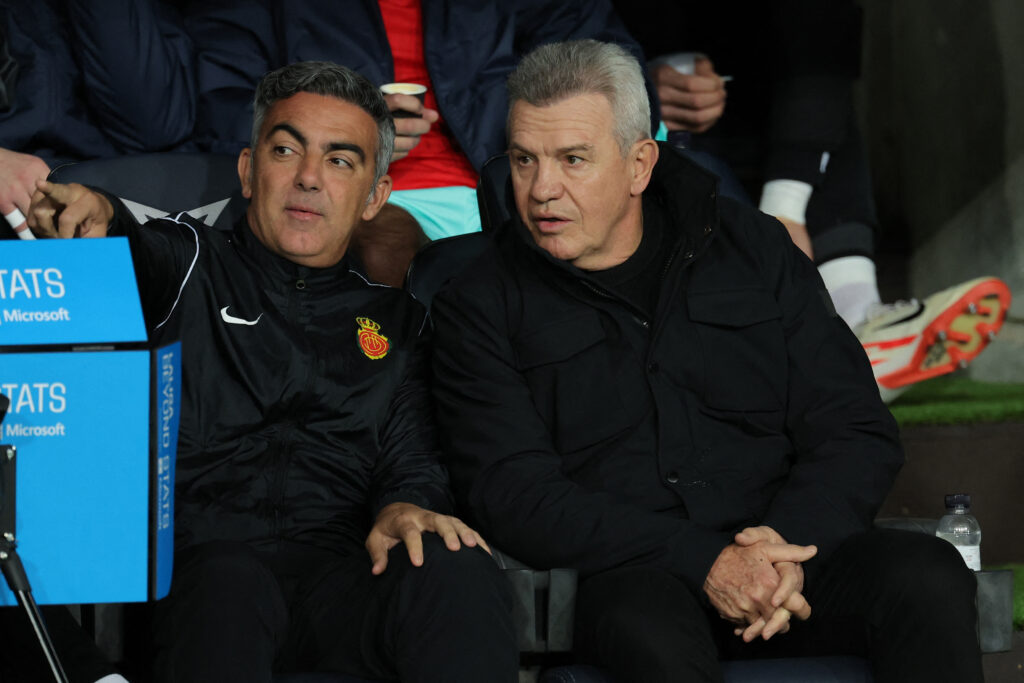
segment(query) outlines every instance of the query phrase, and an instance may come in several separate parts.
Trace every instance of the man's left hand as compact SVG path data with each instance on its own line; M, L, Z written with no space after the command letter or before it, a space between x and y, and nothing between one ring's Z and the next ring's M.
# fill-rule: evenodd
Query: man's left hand
M802 595L804 578L801 564L794 562L776 562L774 566L780 577L780 582L770 601L776 609L768 621L760 620L745 628L737 628L734 633L749 642L759 635L767 640L777 633L786 633L789 629L789 620L794 615L803 620L809 618L810 606ZM746 528L735 537L735 544L742 546L751 546L759 543L786 544L786 540L777 531L767 526Z
M390 504L381 509L364 545L373 561L372 573L377 576L385 571L388 561L388 551L400 543L405 543L412 565L419 567L423 564L422 532L432 532L441 536L449 550L456 551L464 544L469 547L480 546L490 554L490 549L479 534L456 517L434 513L412 504L399 502Z
M722 115L726 102L725 82L715 71L712 62L704 56L696 60L693 74L682 74L667 64L661 64L651 71L651 78L656 87L661 105L661 116L669 130L685 130L698 133L704 132L713 126Z

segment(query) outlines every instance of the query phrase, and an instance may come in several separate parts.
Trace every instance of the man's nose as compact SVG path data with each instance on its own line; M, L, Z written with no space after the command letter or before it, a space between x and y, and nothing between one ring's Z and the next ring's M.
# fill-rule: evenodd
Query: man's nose
M563 190L562 178L555 164L544 162L538 162L531 186L531 195L534 200L541 203L559 198Z
M322 186L322 169L318 159L313 155L307 155L302 158L296 169L296 173L295 182L296 186L306 191L318 191Z

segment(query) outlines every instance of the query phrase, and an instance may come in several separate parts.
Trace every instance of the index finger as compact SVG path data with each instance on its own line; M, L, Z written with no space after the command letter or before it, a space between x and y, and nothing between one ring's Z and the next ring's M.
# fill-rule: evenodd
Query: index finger
M384 96L390 111L401 110L420 115L424 108L423 103L418 98L411 95L399 93L395 93Z
M804 546L789 544L767 544L763 546L763 550L768 560L773 564L780 562L795 562L800 563L805 562L813 557L817 553L817 549L814 545Z
M66 204L74 200L74 189L70 185L54 183L44 179L36 180L36 187L42 194L62 204Z
M656 70L655 84L661 86L667 86L685 92L702 92L718 90L723 88L723 81L716 75L685 74L665 65Z

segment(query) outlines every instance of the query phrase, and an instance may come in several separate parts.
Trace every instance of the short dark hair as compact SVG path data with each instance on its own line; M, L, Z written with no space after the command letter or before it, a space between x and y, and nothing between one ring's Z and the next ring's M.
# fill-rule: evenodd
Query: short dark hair
M267 112L274 103L302 92L332 97L354 104L369 114L376 124L378 129L374 186L386 172L393 152L395 133L393 118L380 91L364 77L351 69L331 62L317 61L305 61L291 64L267 73L260 81L255 91L253 124L250 145L255 149L263 122Z

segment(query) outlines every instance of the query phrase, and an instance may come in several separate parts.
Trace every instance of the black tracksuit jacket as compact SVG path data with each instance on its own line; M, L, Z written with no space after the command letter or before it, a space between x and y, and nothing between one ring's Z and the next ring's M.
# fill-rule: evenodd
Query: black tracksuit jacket
M207 541L239 541L272 552L280 539L351 552L361 548L378 509L391 502L403 501L444 512L451 510L446 475L439 464L427 382L428 342L424 308L404 291L370 283L348 265L347 259L326 270L301 267L265 249L251 232L243 215L231 233L210 229L185 214L151 221L141 228L118 201L111 234L128 234L148 328L158 339L182 339L182 409L176 471L176 549ZM377 356L383 347L360 318L380 325L374 334L387 337L387 354L373 360L362 348Z
M716 196L714 179L664 145L646 196L667 210L675 253L663 276L657 311L651 320L571 266L540 250L519 221L505 225L483 256L435 298L431 312L435 325L434 386L443 446L456 496L487 537L510 553L535 566L573 566L586 575L622 565L645 564L666 568L698 591L714 561L735 532L749 525L768 524L793 543L819 545L819 558L826 557L847 537L868 528L903 460L895 423L880 399L862 346L836 314L813 265L793 246L782 226L767 216Z

